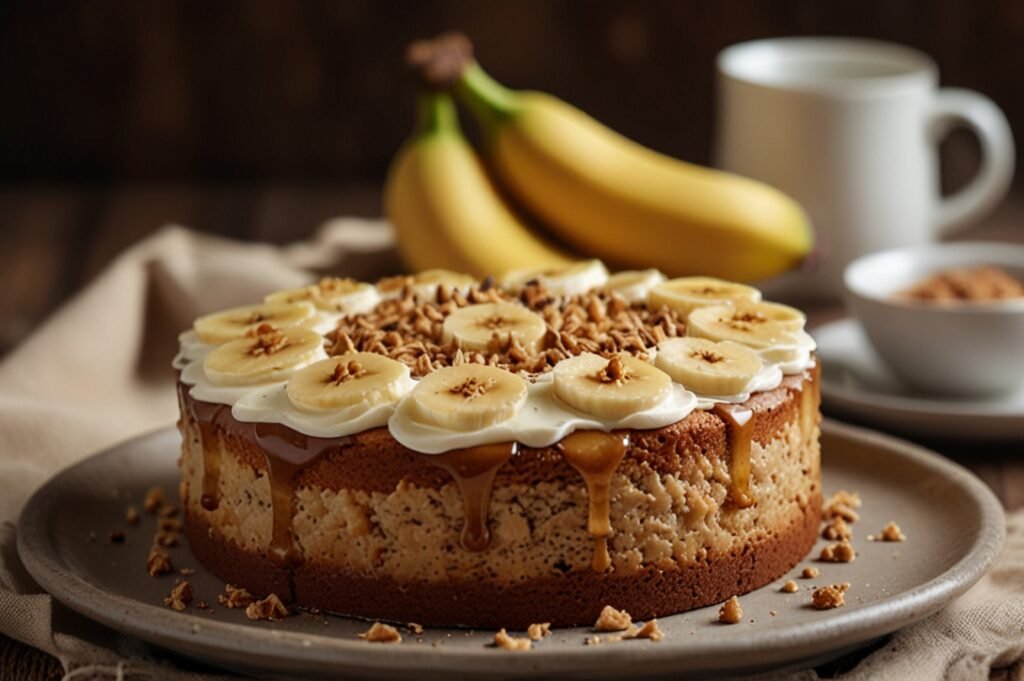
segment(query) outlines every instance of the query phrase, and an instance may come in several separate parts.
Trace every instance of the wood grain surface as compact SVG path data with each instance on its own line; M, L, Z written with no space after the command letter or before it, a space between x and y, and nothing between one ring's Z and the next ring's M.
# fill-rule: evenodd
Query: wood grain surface
M285 243L309 237L324 220L341 215L379 216L380 191L373 186L287 183L212 185L134 183L99 186L34 185L0 188L0 213L3 217L0 251L5 257L5 286L0 287L0 355L7 353L61 304L88 282L120 252L169 221L237 239ZM990 445L966 445L947 442L921 442L963 464L985 481L1008 509L1024 508L1024 438L1019 442ZM60 679L63 673L58 660L0 635L0 680L37 681ZM988 219L959 237L1024 242L1024 193L1012 196ZM841 306L819 305L806 308L812 325L842 316ZM852 667L866 654L862 651L819 670L829 674Z

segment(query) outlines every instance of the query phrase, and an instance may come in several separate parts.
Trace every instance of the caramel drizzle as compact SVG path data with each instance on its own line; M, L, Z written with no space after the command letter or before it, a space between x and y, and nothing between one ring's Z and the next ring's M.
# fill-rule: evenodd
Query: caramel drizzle
M310 437L282 425L270 423L257 423L253 426L255 440L263 452L267 463L271 495L272 529L268 553L271 561L280 566L288 566L300 558L292 530L294 519L297 473L330 449L343 447L350 443L350 438L322 438Z
M459 489L463 500L464 520L460 541L465 550L477 552L485 550L490 542L490 534L488 526L490 499L496 473L517 450L517 443L512 442L478 446L450 451L431 457L431 461L451 475Z
M754 416L752 410L719 403L714 406L713 411L725 422L727 442L731 454L729 466L730 470L730 479L729 498L738 508L747 508L754 504L754 499L750 491L751 459L751 449L754 427Z
M566 459L582 476L588 490L588 533L596 540L592 566L594 571L601 573L609 569L611 562L608 546L608 538L612 532L610 517L610 490L612 477L630 445L629 435L624 433L607 433L596 431L576 431L562 440L559 447Z
M217 443L220 418L230 414L231 406L203 402L193 399L190 406L191 417L198 424L200 436L200 447L203 459L203 470L201 504L206 511L213 511L219 507L220 499L219 485L221 464L221 444Z

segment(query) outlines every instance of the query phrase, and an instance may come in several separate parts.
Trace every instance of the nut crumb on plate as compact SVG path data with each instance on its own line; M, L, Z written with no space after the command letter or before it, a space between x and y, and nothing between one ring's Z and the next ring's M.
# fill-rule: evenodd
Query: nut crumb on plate
M844 595L850 585L849 583L844 583L840 585L832 585L820 587L813 592L812 597L812 605L815 609L822 610L835 608L843 606L845 603Z
M225 584L224 592L218 595L218 603L230 609L242 608L246 608L255 601L254 596L245 589L231 584Z
M192 586L188 581L182 580L177 582L171 591L169 596L164 598L163 604L177 611L183 611L192 600L193 596Z
M146 565L149 575L155 577L171 572L173 568L169 554L158 546L154 545L151 549L148 556Z
M402 639L400 632L395 627L379 622L374 622L372 626L366 631L357 635L362 639L368 642L375 643L400 643Z
M905 540L906 538L901 529L895 522L891 521L882 529L882 531L877 535L870 540L888 542L900 542Z
M783 592L790 593L794 593L799 590L797 583L793 580L787 580L781 589Z
M424 627L418 623L410 622L406 624L407 629L412 633L416 635L421 635L424 631Z
M125 513L125 520L127 524L133 526L138 524L140 520L140 516L139 512L136 507L132 506L127 506Z
M494 645L499 648L512 651L526 651L532 649L532 641L528 638L518 638L510 636L503 627L494 635Z
M852 531L849 525L842 517L837 516L826 524L821 534L822 538L832 541L849 541L852 537Z
M164 498L162 488L158 487L153 487L148 490L144 499L143 508L147 513L157 513L160 508L164 505Z
M644 623L630 638L643 639L648 639L655 642L660 641L664 638L664 633L660 628L656 619L652 619Z
M530 640L535 641L542 639L551 634L550 623L535 623L528 626L527 635Z
M811 579L816 577L820 574L819 570L815 567L811 566L806 566L803 570L800 577L807 579Z
M830 497L825 502L822 509L823 519L828 520L838 517L849 523L857 522L859 519L859 514L854 510L861 507L861 501L859 495L843 490L839 490Z
M265 598L251 603L247 606L245 611L246 617L252 620L266 620L273 621L287 617L289 613L288 609L276 594L272 593Z
M727 624L735 624L741 622L743 615L743 611L737 597L734 595L721 606L718 616L718 621Z
M853 561L856 557L856 553L852 545L847 542L842 542L829 545L823 548L820 555L820 560L827 562L848 563Z
M598 618L593 627L595 631L602 632L611 632L628 630L632 623L632 619L628 612L616 609L610 605L606 605L600 613Z

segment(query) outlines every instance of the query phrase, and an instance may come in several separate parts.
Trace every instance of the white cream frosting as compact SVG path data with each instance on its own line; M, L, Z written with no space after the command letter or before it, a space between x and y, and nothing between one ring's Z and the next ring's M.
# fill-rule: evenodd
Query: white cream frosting
M529 384L527 402L514 417L502 423L471 432L452 431L416 422L411 415L409 394L417 382L407 375L402 387L402 398L394 403L373 406L359 405L341 410L315 414L297 409L288 399L283 381L253 386L219 386L210 381L203 370L203 359L216 346L201 342L192 329L179 334L179 351L172 363L194 399L232 406L232 414L239 421L277 423L312 437L342 437L385 425L396 440L410 449L429 454L435 454L454 449L514 440L531 447L545 447L559 441L574 430L653 429L676 423L696 409L710 409L717 403L739 404L746 401L752 394L777 389L785 375L801 374L816 365L812 354L816 346L810 335L801 331L794 342L757 351L764 361L764 367L737 395L695 395L680 384L673 384L673 392L659 405L618 420L599 419L573 409L554 396L551 372L542 374ZM319 311L314 323L305 325L322 334L334 329L342 314ZM607 274L603 277L594 276L581 283L587 289L604 285ZM328 356L322 347L315 357L295 367L294 372ZM376 294L374 300L388 299L388 294ZM652 357L656 350L652 348L647 351Z

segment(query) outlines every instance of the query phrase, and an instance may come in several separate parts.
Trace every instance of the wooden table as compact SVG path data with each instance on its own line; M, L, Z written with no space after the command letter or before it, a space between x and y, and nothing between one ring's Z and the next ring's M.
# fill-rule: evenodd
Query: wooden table
M0 248L5 268L4 286L0 288L0 356L7 353L50 313L93 278L120 251L170 221L231 238L283 243L308 238L324 220L341 215L374 216L380 214L380 195L377 187L320 184L202 185L162 184L95 186L28 186L0 189ZM992 488L1007 509L1024 508L1024 441L997 445L968 445L938 441L922 443L971 469ZM0 635L0 681L46 681L60 679L63 673L58 660ZM994 215L961 237L1024 242L1024 191L1011 196ZM811 325L842 316L841 307L829 305L808 308ZM828 666L831 673L853 666L862 656L852 656Z

